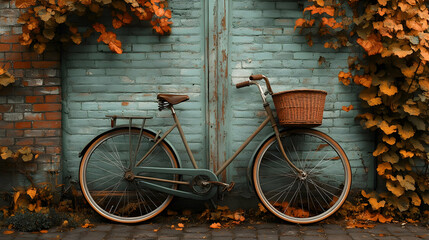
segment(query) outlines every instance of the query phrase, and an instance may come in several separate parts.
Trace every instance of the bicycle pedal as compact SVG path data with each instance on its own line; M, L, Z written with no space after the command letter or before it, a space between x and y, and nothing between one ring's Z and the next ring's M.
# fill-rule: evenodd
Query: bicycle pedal
M222 192L226 192L225 191L229 192L234 188L235 184L235 182L231 182L230 184L225 185L223 189L222 188Z

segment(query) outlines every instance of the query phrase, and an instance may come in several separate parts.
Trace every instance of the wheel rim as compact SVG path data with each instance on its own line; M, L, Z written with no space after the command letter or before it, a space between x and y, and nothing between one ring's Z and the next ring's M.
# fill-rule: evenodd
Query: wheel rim
M345 155L341 149L334 141L318 132L309 130L305 131L292 131L282 136L282 141L288 157L298 168L304 170L304 174L298 174L291 168L283 158L281 154L275 138L268 142L263 150L258 156L254 169L254 177L256 190L259 197L266 207L277 216L285 220L297 223L310 223L322 220L331 215L340 207L346 198L350 187L351 179L350 167Z
M134 178L135 175L141 175L176 180L177 176L170 174L147 174L149 173L142 174L139 167L179 167L172 153L167 146L163 143L157 146L153 153L136 168L135 163L144 156L147 151L154 143L148 140L154 138L145 132L142 138L136 154L130 153L130 149L129 142L133 143L131 146L131 152L135 152L139 137L139 131L135 130L131 131L131 138L128 131L123 131L115 132L97 141L90 147L85 155L81 164L80 177L82 190L86 199L93 208L101 215L113 221L131 223L147 220L153 217L162 211L172 201L172 196L167 194L140 187L137 179ZM177 188L175 184L155 182L158 184L171 188Z

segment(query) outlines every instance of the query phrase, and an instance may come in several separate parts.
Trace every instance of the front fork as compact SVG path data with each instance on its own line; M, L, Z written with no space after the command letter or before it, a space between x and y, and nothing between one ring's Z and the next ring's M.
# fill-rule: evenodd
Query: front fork
M305 179L307 175L305 172L294 165L287 156L280 137L280 133L276 122L274 118L273 113L268 103L266 102L265 101L264 106L265 110L267 113L270 119L272 126L273 130L274 130L278 145L283 156L283 157L292 169L294 169L300 179L303 180Z

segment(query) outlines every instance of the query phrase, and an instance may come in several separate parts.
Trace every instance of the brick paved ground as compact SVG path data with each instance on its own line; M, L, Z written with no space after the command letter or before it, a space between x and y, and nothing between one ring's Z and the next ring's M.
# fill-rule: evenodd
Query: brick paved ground
M359 239L402 239L406 240L419 239L429 239L429 228L420 226L393 224L378 224L374 229L349 229L337 224L318 224L307 226L301 226L290 224L275 224L271 223L255 224L244 224L227 229L210 229L208 224L187 224L182 231L172 229L170 224L164 224L156 223L154 224L124 225L116 224L97 224L96 227L91 229L79 228L69 231L62 232L56 229L50 229L48 233L43 234L39 233L16 233L9 235L0 235L0 239L11 240L41 239L84 240L100 240L104 239L115 240L164 239L162 240L197 239L211 239L216 240L243 239L261 239L265 240L278 239L282 240L297 239L333 239L338 240Z

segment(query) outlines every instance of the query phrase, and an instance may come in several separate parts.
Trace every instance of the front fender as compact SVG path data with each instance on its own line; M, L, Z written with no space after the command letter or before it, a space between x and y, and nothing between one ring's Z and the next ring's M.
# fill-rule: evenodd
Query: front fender
M118 126L104 132L98 135L89 142L86 145L79 154L79 156L80 158L84 156L90 145L105 134L121 129L129 129L129 127L128 125L124 125L122 126ZM177 152L173 145L166 139L163 140L173 153L178 161L179 167L182 166L180 157L179 156L177 153ZM150 129L144 128L144 131L146 131L155 136L156 136L157 133L154 131ZM132 127L132 129L135 129L140 130L140 128L136 127Z

